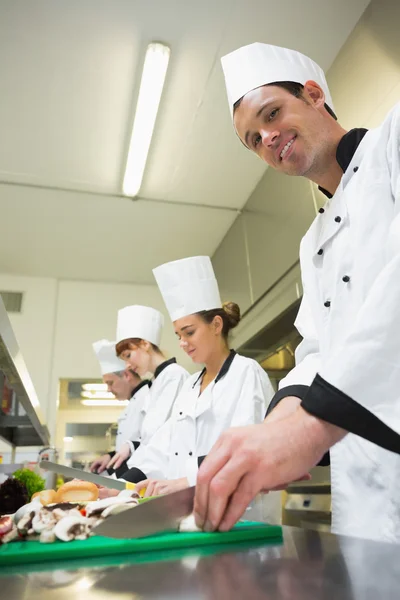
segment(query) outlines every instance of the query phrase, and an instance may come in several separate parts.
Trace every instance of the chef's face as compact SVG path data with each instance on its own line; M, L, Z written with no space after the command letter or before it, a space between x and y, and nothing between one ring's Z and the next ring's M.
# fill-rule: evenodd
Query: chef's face
M301 176L312 175L317 167L327 145L327 130L326 121L327 117L331 118L324 108L325 97L321 88L314 82L310 81L305 84L302 98L296 97L286 90L278 86L269 85L258 88L246 94L234 114L234 124L241 141L271 167L288 175Z
M113 394L117 400L127 400L130 396L130 385L127 378L123 372L120 373L113 373L107 374L103 376L103 381L107 386L107 390Z
M150 364L150 355L148 349L149 344L145 342L139 344L131 344L129 349L125 350L121 355L120 358L125 361L126 365L130 368L142 378L149 370Z
M208 325L199 315L194 314L182 318L174 322L175 332L180 342L180 346L189 356L196 363L206 364L209 357L220 347L222 326L222 319L219 317L215 317L214 321Z

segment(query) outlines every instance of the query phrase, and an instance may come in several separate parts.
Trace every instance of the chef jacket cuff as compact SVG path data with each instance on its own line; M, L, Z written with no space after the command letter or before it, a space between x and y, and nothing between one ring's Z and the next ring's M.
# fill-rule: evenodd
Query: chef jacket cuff
M310 386L302 385L291 385L282 388L276 392L271 401L268 407L265 417L267 417L272 411L279 403L283 399L289 396L293 396L297 397L302 400L306 394Z
M196 457L192 457L186 460L185 470L186 472L186 477L189 483L189 486L195 486L196 484L198 469L198 463Z
M301 404L306 411L320 419L330 423L371 442L387 450L400 454L400 435L383 422L377 416L317 374Z
M148 479L147 475L139 469L135 467L133 467L124 473L121 478L125 481L134 483L138 483L147 479Z
M115 456L116 452L117 451L110 451L105 454L107 454L111 457L109 458L113 458Z

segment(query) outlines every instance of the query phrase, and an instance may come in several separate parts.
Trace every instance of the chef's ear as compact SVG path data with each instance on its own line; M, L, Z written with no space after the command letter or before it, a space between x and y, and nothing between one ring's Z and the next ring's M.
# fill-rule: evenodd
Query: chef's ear
M325 94L319 84L312 80L308 80L304 85L304 94L315 107L318 108L324 107L325 101Z
M151 343L146 340L141 340L139 346L142 349L147 352L149 352L150 351L152 347Z
M218 315L216 315L213 320L212 324L214 329L214 333L217 335L221 335L222 334L223 326L224 325L222 317Z

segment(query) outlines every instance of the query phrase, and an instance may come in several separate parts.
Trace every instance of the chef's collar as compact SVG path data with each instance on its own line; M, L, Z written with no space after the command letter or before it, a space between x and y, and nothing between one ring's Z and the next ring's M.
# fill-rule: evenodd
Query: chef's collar
M337 147L336 154L336 159L344 174L347 169L358 147L368 130L364 128L355 128L346 133L341 139ZM319 186L319 190L328 198L332 198L332 194L323 188Z
M151 381L147 380L144 380L134 388L131 394L130 398L132 399L135 394L142 388L145 386L151 387Z
M172 358L160 364L156 369L154 373L154 379L156 379L164 369L168 367L168 366L177 363L176 358Z
M236 350L230 350L230 354L224 362L216 378L215 377L215 382L216 384L220 380L226 375L230 368L234 358L236 354ZM201 372L196 380L193 385L192 388L194 388L203 377L206 372L206 368L204 368Z

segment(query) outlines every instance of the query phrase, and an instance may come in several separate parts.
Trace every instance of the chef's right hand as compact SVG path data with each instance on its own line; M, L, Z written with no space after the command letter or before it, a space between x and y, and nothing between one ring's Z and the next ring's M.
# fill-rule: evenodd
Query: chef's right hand
M93 462L90 468L90 471L94 473L101 473L107 468L107 464L108 464L111 458L110 454L105 454L97 459Z
M131 447L128 442L124 442L119 450L107 464L107 469L114 468L112 469L117 470L122 464L125 461L131 456Z

